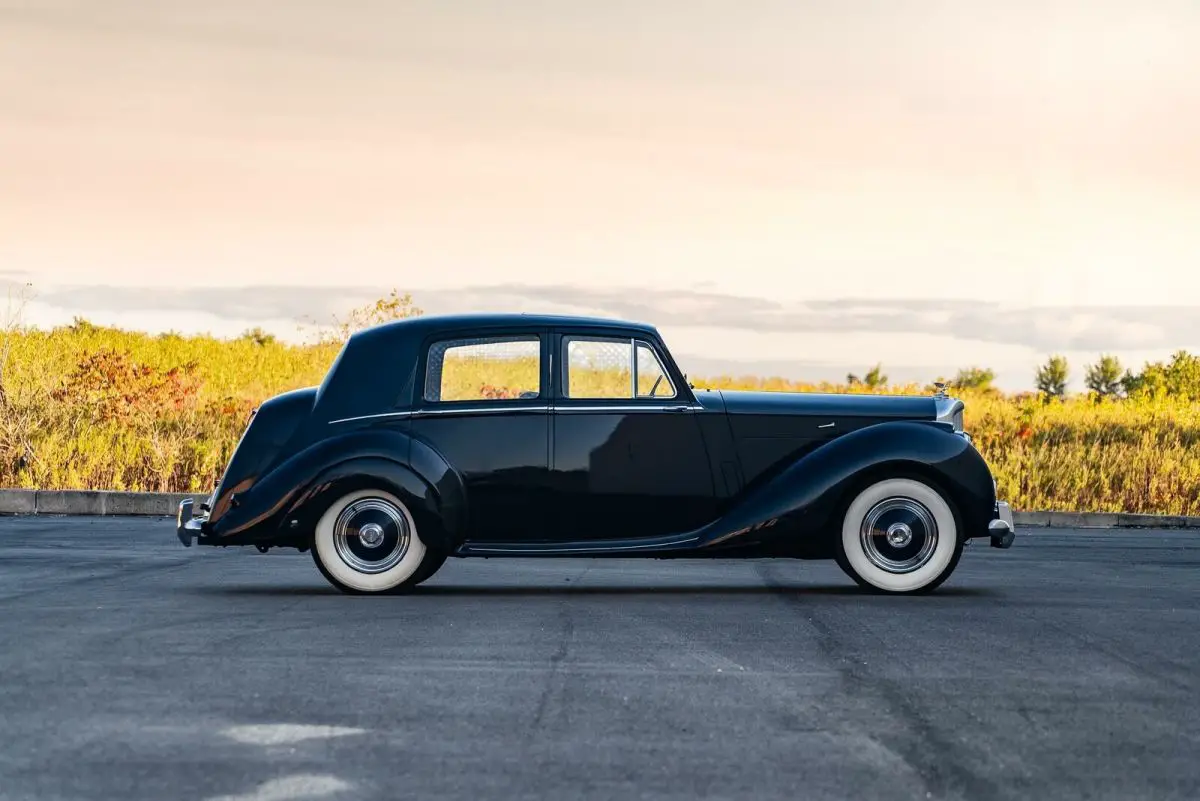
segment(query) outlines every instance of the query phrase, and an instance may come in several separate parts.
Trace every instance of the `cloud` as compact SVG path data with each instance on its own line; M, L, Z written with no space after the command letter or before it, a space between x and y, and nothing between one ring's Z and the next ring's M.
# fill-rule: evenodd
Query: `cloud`
M1107 307L1093 306L1036 306L1014 307L971 300L926 300L866 301L850 298L784 303L768 299L692 290L642 290L626 287L607 290L567 286L528 286L507 284L469 289L453 293L427 293L417 299L429 304L439 302L456 311L479 307L506 308L516 305L559 311L602 314L668 326L738 329L770 333L823 333L925 334L1031 348L1036 351L1097 351L1162 348L1200 343L1200 306Z
M235 320L278 319L313 319L324 322L357 306L381 297L386 291L364 287L329 287L258 285L254 286L189 288L151 287L70 286L36 292L38 301L50 306L81 311L85 316L89 312L176 311L204 310L220 318Z
M1200 345L1200 306L1007 306L970 300L899 299L895 301L831 299L791 303L710 291L625 288L602 289L562 285L497 284L452 290L413 291L415 303L431 313L479 311L536 311L604 316L642 321L665 327L727 329L786 334L924 334L1028 348L1037 352L1137 350L1186 347ZM325 321L385 294L385 289L368 287L317 287L261 285L231 288L182 288L71 286L36 292L38 302L85 316L91 312L185 311L204 310L220 319L243 321L282 319Z

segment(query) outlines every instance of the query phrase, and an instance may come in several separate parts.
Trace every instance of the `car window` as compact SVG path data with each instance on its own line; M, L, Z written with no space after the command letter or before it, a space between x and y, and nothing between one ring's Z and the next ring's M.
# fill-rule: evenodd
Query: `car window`
M432 345L428 356L424 398L432 402L475 401L494 401L539 398L541 369L539 336L523 336L458 339L438 342Z
M627 339L569 337L565 342L565 395L569 398L633 398L633 393L631 340Z
M653 348L644 342L638 342L636 348L636 375L637 397L668 399L674 397L676 393L672 383Z
M628 338L568 337L565 341L564 395L568 398L601 399L674 398L675 390L652 347L643 342L636 342Z

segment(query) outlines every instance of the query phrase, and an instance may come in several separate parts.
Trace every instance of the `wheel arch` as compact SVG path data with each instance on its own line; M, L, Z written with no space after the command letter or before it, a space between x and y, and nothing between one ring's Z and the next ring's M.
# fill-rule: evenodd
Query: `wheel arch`
M346 459L326 467L310 481L288 509L280 522L281 531L299 531L304 541L310 541L317 522L327 509L341 497L359 490L376 489L388 492L402 501L409 510L426 545L439 552L451 552L461 534L461 511L456 498L439 493L437 485L412 467L395 460L374 456L365 456Z
M867 488L881 481L892 479L911 479L920 481L929 485L945 498L954 517L959 539L964 539L965 524L962 508L971 501L963 489L945 481L944 473L927 464L909 459L895 459L873 465L853 474L846 479L830 506L830 524L839 524L855 499ZM830 525L830 538L837 535Z

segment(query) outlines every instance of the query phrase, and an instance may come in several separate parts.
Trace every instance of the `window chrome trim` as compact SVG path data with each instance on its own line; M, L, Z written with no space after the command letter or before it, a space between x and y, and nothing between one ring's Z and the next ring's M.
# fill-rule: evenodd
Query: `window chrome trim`
M437 416L459 414L491 414L513 412L549 412L551 407L547 404L527 405L498 405L503 402L497 402L496 404L474 405L448 408L444 406L417 409L412 412L412 416Z
M341 418L329 421L329 425L340 423L382 419L398 419L441 416L461 414L492 414L515 413L547 413L552 410L547 404L528 406L490 405L476 405L451 408L426 408Z
M631 360L630 381L631 399L637 399L637 340L630 336L630 356Z
M413 411L404 411L400 412L393 412L354 416L331 420L326 424L331 425L348 422L353 422L378 419L403 419L413 416Z
M655 411L660 412L676 412L699 411L705 408L697 404L681 403L669 404L671 405L653 404L624 404L602 405L572 406L555 406L550 410L555 413L568 413L572 412L591 413L600 413L604 412L617 413Z
M633 348L633 367L634 383L633 390L635 399L640 397L652 400L670 401L680 398L680 392L669 372L660 354L652 342L648 340L635 338ZM637 383L637 350L639 345L643 345L649 350L657 365L660 373L672 390L672 395L655 395L639 396L636 391Z
M686 403L670 404L628 404L569 406L536 405L532 406L476 405L453 408L428 408L346 417L328 421L329 425L351 422L392 419L396 420L412 418L433 417L461 414L549 413L596 413L673 412L677 413L702 411L704 407L698 404Z

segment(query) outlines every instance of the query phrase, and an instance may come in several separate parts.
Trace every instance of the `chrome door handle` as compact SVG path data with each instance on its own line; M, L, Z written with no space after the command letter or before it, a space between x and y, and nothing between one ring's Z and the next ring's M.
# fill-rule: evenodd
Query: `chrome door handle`
M829 422L831 423L823 424L818 426L819 429L827 429L832 428L836 426L836 422Z

